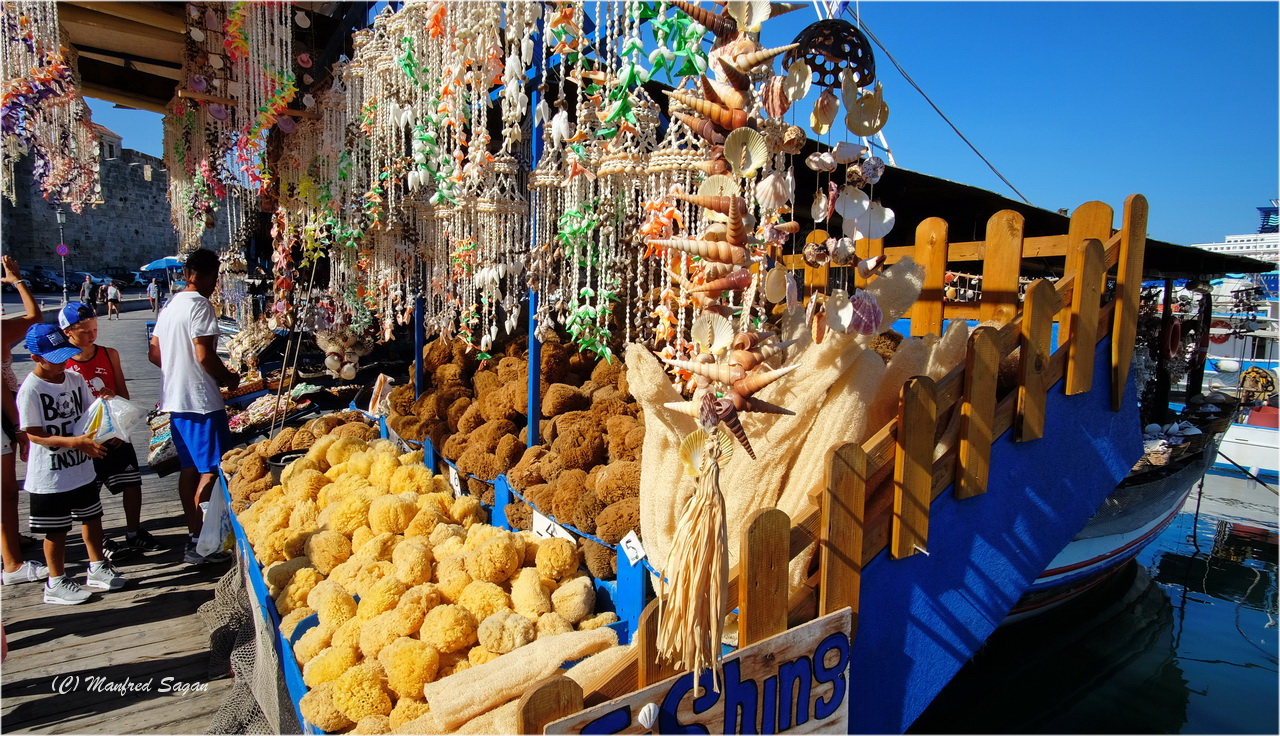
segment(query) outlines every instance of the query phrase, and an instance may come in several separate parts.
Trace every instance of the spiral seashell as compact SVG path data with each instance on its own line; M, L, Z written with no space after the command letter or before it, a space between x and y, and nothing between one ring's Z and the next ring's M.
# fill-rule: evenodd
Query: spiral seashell
M763 49L736 55L731 60L732 66L745 73L749 73L759 66L771 61L775 58L792 50L798 48L799 44L794 43L785 46L768 49Z
M747 233L743 220L742 213L743 208L739 203L742 198L731 198L730 205L727 214L728 220L726 234L726 240L728 244L738 247L746 247Z
M783 233L794 234L799 232L800 224L798 221L789 221L787 222L782 222L774 224L774 228Z
M748 287L752 283L753 275L748 269L739 269L724 277L710 281L700 286L695 287L692 291L696 293L714 291L739 291Z
M694 97L688 93L680 90L664 90L665 94L689 108L702 117L729 131L745 126L748 120L748 115L744 110L727 108L707 100Z
M752 83L748 75L743 72L732 65L727 63L722 63L713 67L713 72L719 77L723 77L724 81L735 89L745 91L751 89Z
M755 197L763 211L776 210L784 206L790 198L789 187L785 178L781 173L775 171L761 179L755 190Z
M709 364L692 361L669 359L662 360L669 365L724 384L730 384L746 376L745 370L740 367L721 364Z
M691 131L713 145L723 145L725 138L724 134L720 133L711 121L682 112L675 111L671 115L689 127Z
M722 214L728 215L735 201L740 209L745 209L746 202L742 197L721 195L689 194L674 191L671 196L676 199Z
M784 407L764 401L755 397L744 397L731 390L726 394L725 398L732 402L738 412L758 413L795 416L795 412Z
M690 18L710 31L719 38L723 40L728 40L738 35L738 27L733 18L727 15L715 13L707 9L696 6L685 0L671 0L671 4L678 8Z
M773 336L773 332L746 332L737 334L731 346L735 350L750 350L761 344Z
M730 109L745 110L751 102L751 97L749 90L745 91L736 89L727 83L717 81L709 77L700 77L706 99Z
M749 374L733 382L733 390L745 397L749 397L763 388L799 368L801 364L797 363L774 370Z
M741 247L736 247L727 242L718 242L676 238L674 239L651 240L647 243L663 248L677 250L709 260L736 265L745 265L750 262L750 256L746 249Z
M879 255L860 261L857 265L857 269L860 276L865 279L878 272L883 269L886 263L885 256Z
M859 159L864 154L869 150L866 147L846 141L840 141L831 152L833 159L839 164L848 164Z
M769 117L774 118L780 118L790 109L791 101L785 90L785 77L775 76L766 83L762 91L762 105Z
M819 152L814 152L805 158L805 165L812 170L819 172L830 172L835 170L838 165L831 153L824 151Z
M788 154L795 155L801 153L807 141L807 136L803 130L797 126L789 126L783 134L781 152Z
M710 160L697 162L689 165L689 168L702 172L708 176L728 174L731 170L727 162L722 157Z
M729 365L739 365L745 370L750 370L767 360L784 352L786 348L792 345L797 341L793 340L782 343L777 343L762 345L750 350L732 350L729 355Z
M815 104L810 117L811 127L816 134L823 135L828 132L835 118L839 108L839 100L830 89L824 89Z
M726 398L721 398L716 400L714 405L716 417L720 420L753 460L756 458L732 401Z
M802 257L805 263L811 267L818 268L828 264L831 258L830 250L825 242L809 242L805 244L802 253Z
M874 295L866 290L859 290L848 302L848 317L844 332L856 332L863 335L872 335L878 331L884 318L883 312Z

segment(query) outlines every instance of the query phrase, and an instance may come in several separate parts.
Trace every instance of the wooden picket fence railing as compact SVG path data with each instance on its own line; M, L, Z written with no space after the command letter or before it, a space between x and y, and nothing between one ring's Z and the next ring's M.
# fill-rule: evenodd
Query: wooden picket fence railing
M874 241L858 242L860 258L882 253L892 261L909 254L926 267L924 292L911 311L912 334L940 333L945 319L974 319L990 323L971 332L966 360L938 382L915 376L903 386L898 415L864 442L833 449L825 483L813 492L816 510L794 521L777 509L758 510L742 530L740 564L730 573L729 610L739 608L740 648L821 616L850 607L856 636L862 566L886 548L896 560L927 550L930 504L951 485L956 498L969 498L986 492L993 441L1012 428L1014 441L1033 441L1044 435L1047 390L1064 377L1068 396L1092 390L1096 344L1111 335L1111 407L1119 410L1134 347L1146 236L1147 202L1140 194L1126 198L1120 229L1112 231L1112 208L1092 201L1075 210L1066 236L1022 238L1023 216L1007 209L990 217L984 242L948 244L946 222L934 217L919 224L915 247L885 249ZM520 709L521 733L541 733L545 724L668 678L677 672L659 657L656 646L657 605L652 601L642 616L632 653L585 689L561 675L547 679L523 697ZM983 260L983 289L980 303L950 304L944 301L942 276L951 261ZM1056 284L1042 279L1031 284L1019 305L1019 265L1023 257L1065 256L1065 270ZM818 541L818 567L798 593L788 596L786 563ZM1018 390L997 397L997 373L1002 359L1019 350ZM935 459L935 447L953 419L959 424L957 441ZM820 288L826 284L831 267L805 270L806 286ZM1115 298L1104 306L1100 300L1114 268ZM1059 322L1058 350L1051 352L1053 322Z

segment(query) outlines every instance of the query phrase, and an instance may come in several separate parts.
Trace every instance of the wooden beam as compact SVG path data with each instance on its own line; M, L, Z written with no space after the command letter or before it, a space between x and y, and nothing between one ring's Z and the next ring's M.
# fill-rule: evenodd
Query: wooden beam
M64 2L58 4L63 8L70 6L110 16L174 33L181 34L186 33L186 22L181 14L168 13L138 2ZM181 10L185 10L185 3L175 5Z
M820 579L819 615L825 615L849 606L854 611L854 630L858 621L864 521L867 487L867 455L860 446L850 443L837 448L828 466L828 475L821 502Z
M104 32L118 34L124 37L185 46L185 34L183 30L166 30L104 12L109 9L134 3L85 3L92 6L92 10L70 4L59 4L59 19L62 24L69 26L82 26ZM139 42L136 48L141 51L147 47L146 42Z
M127 69L132 69L156 76L178 81L183 77L182 71L165 66L152 64L142 61L126 60L113 53L91 51L77 48L81 59L91 59Z
M127 93L116 89L91 82L82 81L80 89L83 96L100 99L123 106L163 114L168 112L166 105L155 99Z
M1134 194L1127 198L1123 212L1118 259L1115 318L1113 329L1111 376L1111 404L1113 412L1119 410L1135 346L1142 277L1142 266L1145 252L1148 208L1147 201L1141 194Z
M979 319L984 322L994 320L1003 324L1010 322L1017 316L1019 305L1019 283L1024 219L1022 215L1012 210L1003 210L991 216L987 225Z
M927 377L919 376L908 379L902 389L899 413L897 445L894 464L894 508L892 530L891 555L896 559L904 558L927 550L929 515L931 500L934 441L937 423L937 411L935 383Z
M546 725L583 710L583 691L577 682L559 673L540 682L520 698L517 710L517 734L542 734Z
M740 535L739 580L739 648L744 647L784 632L787 628L788 598L788 576L790 519L786 513L775 507L756 510L749 518Z
M992 446L995 437L994 427L998 373L1001 356L995 327L981 326L970 337L965 365L965 388L960 417L955 489L956 498L968 498L987 492Z

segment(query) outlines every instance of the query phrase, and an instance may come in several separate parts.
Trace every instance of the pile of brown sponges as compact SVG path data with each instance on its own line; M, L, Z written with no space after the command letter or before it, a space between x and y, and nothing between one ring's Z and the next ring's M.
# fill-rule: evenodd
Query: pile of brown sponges
M452 497L444 477L431 475L418 452L401 455L393 441L330 436L318 438L304 457L285 467L281 481L239 516L282 617L281 630L287 637L302 620L315 613L319 622L300 636L294 648L309 690L301 703L304 718L330 733L353 728L365 733L384 733L428 712L423 686L516 650L543 637L590 630L618 621L612 612L596 614L594 588L581 566L581 552L573 542L541 539L529 532L509 532L486 524L480 503L472 496Z
M263 496L274 485L266 460L283 452L307 450L321 437L332 435L339 437L355 437L367 441L377 437L380 431L366 416L357 411L344 411L316 418L299 427L284 427L274 437L224 453L221 464L223 475L230 479L228 489L232 498L232 511L238 514Z

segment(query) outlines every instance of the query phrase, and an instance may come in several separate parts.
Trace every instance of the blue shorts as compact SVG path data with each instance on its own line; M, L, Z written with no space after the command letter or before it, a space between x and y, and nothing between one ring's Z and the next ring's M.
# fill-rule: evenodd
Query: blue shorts
M232 442L227 414L225 410L207 414L191 413L170 413L172 437L180 462L180 467L184 469L193 467L203 474L217 472L224 452L232 447Z

